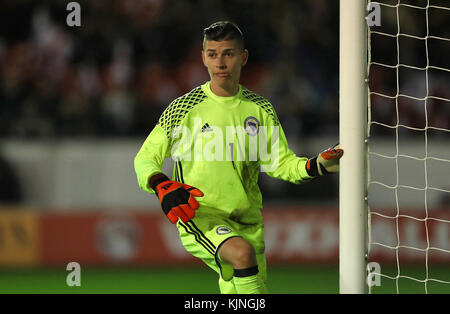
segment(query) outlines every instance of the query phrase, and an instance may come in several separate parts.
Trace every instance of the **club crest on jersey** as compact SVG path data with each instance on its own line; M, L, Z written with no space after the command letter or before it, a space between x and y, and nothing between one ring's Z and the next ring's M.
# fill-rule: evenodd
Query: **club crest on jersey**
M260 124L258 120L254 117L250 116L245 119L244 124L245 131L251 136L256 136L254 135L258 134Z
M216 232L218 235L222 235L227 234L232 232L232 229L228 228L230 227L224 226L219 226L218 228L217 226Z

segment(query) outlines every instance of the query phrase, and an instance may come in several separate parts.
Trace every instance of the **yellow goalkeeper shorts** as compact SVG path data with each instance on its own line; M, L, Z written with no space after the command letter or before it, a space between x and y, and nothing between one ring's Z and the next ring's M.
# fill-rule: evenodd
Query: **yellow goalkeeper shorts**
M196 216L188 222L184 223L179 219L177 223L181 241L186 250L195 257L199 258L207 265L219 274L219 285L222 292L226 290L232 293L232 282L234 271L231 265L221 260L218 253L220 246L228 239L232 237L241 237L248 241L254 247L258 263L259 274L266 283L266 261L264 253L265 246L264 241L264 228L263 223L247 225L243 225L224 217L212 214L213 210L203 211L196 211Z

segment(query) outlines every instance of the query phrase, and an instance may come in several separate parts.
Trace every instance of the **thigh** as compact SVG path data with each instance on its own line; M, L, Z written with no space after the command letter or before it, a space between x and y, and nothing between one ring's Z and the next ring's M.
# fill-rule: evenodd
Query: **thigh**
M206 264L214 270L226 281L232 280L234 270L229 264L222 261L219 257L218 251L221 245L228 239L232 237L239 237L240 235L224 218L211 216L202 216L198 215L186 223L179 221L177 225L179 232L181 241L186 250L195 257L200 258Z
M206 264L218 273L224 281L229 281L233 278L234 270L231 265L221 260L219 256L218 251L223 243L230 238L235 237L241 237L248 241L254 247L258 260L258 264L262 263L263 272L265 275L265 256L262 260L260 256L264 256L265 245L264 244L264 230L263 225L241 225L231 220L221 216L203 212L203 213L198 212L195 217L185 224L179 220L177 224L181 241L186 250L195 257L200 258Z

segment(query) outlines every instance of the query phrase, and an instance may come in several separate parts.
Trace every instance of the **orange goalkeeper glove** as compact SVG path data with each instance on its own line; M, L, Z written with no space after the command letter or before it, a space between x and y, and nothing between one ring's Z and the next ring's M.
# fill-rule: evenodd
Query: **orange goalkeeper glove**
M324 151L317 156L308 160L306 164L306 169L308 174L313 177L318 176L323 176L328 174L333 173L339 172L339 160L342 156L344 152L343 150L339 148L339 144L335 145L335 146Z
M200 190L191 186L170 180L166 176L155 181L152 186L156 193L161 204L163 212L164 212L172 223L175 224L179 218L186 223L195 216L195 212L198 208L199 204L193 196L200 197L204 195Z

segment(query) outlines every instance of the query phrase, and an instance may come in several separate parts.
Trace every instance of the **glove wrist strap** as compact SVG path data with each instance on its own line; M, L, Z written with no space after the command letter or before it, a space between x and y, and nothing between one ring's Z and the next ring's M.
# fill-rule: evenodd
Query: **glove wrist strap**
M166 181L170 181L168 180L170 179L163 174L159 174L161 175L154 175L159 177L154 178L152 177L150 180L150 185L153 190L156 191L156 187L161 183Z
M309 176L314 177L319 176L319 174L317 166L317 157L316 157L309 159L306 164L306 170Z

